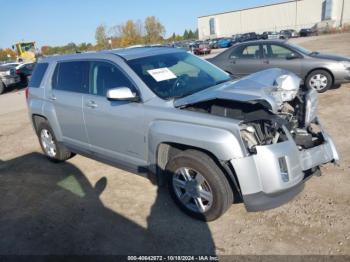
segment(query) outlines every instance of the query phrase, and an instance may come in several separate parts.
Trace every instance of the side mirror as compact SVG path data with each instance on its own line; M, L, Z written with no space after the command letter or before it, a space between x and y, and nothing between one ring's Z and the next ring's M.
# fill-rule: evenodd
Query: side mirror
M139 101L139 97L134 93L132 92L130 88L126 87L119 87L117 88L109 89L106 96L108 100L115 101L131 101L135 102Z

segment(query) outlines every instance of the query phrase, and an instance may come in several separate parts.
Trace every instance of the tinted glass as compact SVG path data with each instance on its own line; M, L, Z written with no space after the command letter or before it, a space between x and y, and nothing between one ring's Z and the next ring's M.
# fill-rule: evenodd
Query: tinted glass
M232 58L249 59L259 59L260 57L260 49L259 45L249 45L247 46L240 46L238 47L232 52L230 57Z
M29 85L29 87L33 87L36 88L40 87L43 77L44 76L46 71L48 67L48 63L39 63L35 66Z
M292 55L293 53L294 52L289 49L279 45L264 45L264 47L263 48L265 57L271 58L274 59L284 59Z
M223 82L229 81L230 79L229 75L223 71L215 67L209 63L197 57L182 51L181 53L175 53L146 57L128 61L130 66L155 94L164 99L168 99L186 96Z
M115 66L113 64L105 62L96 62L91 62L91 84L90 93L96 95L106 96L107 91L110 89L120 87L127 87L132 88L132 85L128 78Z
M90 62L86 61L75 61L73 62L60 62L56 67L55 72L53 78L53 88L59 90L74 92L83 93L89 93L89 68Z

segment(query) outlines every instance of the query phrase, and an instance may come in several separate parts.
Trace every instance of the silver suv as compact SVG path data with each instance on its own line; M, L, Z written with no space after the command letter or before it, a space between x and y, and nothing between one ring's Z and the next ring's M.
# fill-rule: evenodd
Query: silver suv
M338 161L338 155L331 138L324 132L316 114L317 100L316 91L299 89L300 79L292 73L278 69L265 70L237 81L232 80L228 74L206 61L179 49L160 47L123 49L114 51L49 57L39 61L34 71L27 93L29 114L43 150L49 159L58 162L66 160L78 153L111 164L141 175L155 174L159 185L168 184L171 195L180 208L188 214L199 219L210 221L218 218L235 202L243 201L248 211L257 211L276 207L289 200L303 189L303 182L313 174L320 174L319 165Z

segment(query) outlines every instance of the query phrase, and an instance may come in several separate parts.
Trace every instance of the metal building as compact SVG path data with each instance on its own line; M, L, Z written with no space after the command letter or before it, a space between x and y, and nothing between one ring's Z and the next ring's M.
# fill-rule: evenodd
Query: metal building
M198 21L199 39L205 39L219 37L226 37L241 33L252 32L261 33L265 31L279 31L283 29L293 29L300 30L301 28L320 27L338 27L350 22L350 0L293 0L279 3L232 11L198 17Z

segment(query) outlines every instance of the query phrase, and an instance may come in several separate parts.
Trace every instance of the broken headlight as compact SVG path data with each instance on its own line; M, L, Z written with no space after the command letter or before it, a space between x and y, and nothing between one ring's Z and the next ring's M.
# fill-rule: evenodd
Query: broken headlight
M318 97L318 93L314 89L310 89L305 98L306 99L305 116L305 126L308 127L312 121L316 118L317 114Z
M278 123L269 121L259 120L260 121L249 122L241 125L240 131L241 137L248 151L253 154L257 152L255 147L262 145L269 145L278 143L286 140L287 138L282 126Z
M256 153L256 149L255 147L260 144L261 144L261 141L259 141L259 137L257 136L255 128L252 126L247 126L249 125L245 126L241 129L241 135L242 139L250 153Z
M275 89L271 91L271 95L273 96L277 103L280 107L283 103L283 102L292 101L296 96L298 92L300 84L300 80L298 77L290 75L282 75L275 79Z

